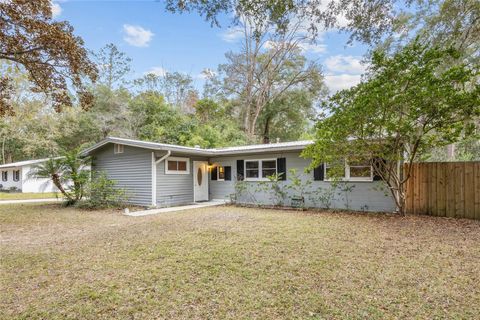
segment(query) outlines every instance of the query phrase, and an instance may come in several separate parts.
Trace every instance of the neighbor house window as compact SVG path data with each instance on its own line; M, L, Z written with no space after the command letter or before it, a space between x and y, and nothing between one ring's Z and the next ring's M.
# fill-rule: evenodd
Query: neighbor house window
M190 172L190 165L189 160L190 159L186 158L171 157L166 160L165 173L168 174L189 174Z
M217 175L218 175L217 178L218 181L225 181L225 168L222 166L218 166Z
M256 180L267 180L269 176L271 176L277 173L277 159L267 159L263 160L245 160L245 180L255 181Z
M2 171L2 181L8 181L8 171Z
M14 171L13 172L13 180L15 181L19 181L20 179L20 170L16 170Z
M334 177L340 180L345 181L373 181L373 169L371 165L368 161L342 161L341 165L338 163L334 165L332 164L325 163L324 167L325 169L325 180L330 181L334 180Z
M124 145L118 144L114 144L114 154L119 154L124 152Z

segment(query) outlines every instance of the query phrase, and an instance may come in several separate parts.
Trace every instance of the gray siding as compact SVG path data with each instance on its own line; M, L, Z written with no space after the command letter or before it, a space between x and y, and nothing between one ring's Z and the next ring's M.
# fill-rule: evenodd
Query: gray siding
M232 181L219 181L211 180L211 175L209 172L209 199L222 199L229 200L229 195L235 193L236 169L236 159L245 159L246 157L239 158L231 157L228 158L211 158L210 162L217 165L224 166L231 166L232 170Z
M313 181L313 172L308 173L304 172L310 161L300 157L298 152L289 152L287 153L266 153L260 155L217 157L209 159L209 162L232 167L232 181L212 181L209 173L209 199L228 199L230 194L235 193L236 169L236 160L241 159L249 159L286 158L287 170L296 169L304 182L309 181L308 194L305 199L307 207L325 207L325 203L319 199L332 189L331 208L373 211L394 211L394 202L389 193L382 182L348 182L344 184L352 191L344 191L338 187L334 191L330 182L322 181ZM135 147L124 146L124 154L113 154L113 143L95 151L92 170L97 171L105 171L110 179L116 180L119 187L126 189L131 203L146 206L151 205L152 151ZM193 187L193 160L206 161L207 158L192 157L176 154L170 156L186 157L190 159L190 173L186 175L165 175L165 161L160 162L156 168L156 188L157 206L161 207L188 204L194 202ZM238 200L245 203L271 204L275 202L272 191L268 189L268 185L257 182L246 182L247 190ZM285 205L290 205L290 199L296 193L288 189L284 202ZM280 182L284 186L291 184L291 174L287 172L287 181ZM162 154L157 154L158 158Z
M232 167L232 181L210 181L210 199L227 199L231 193L235 193L236 169L236 159L257 159L278 158L282 157L286 158L287 172L287 181L280 183L286 185L291 184L289 169L296 169L297 173L301 178L303 182L312 182L306 190L312 194L305 197L307 207L323 207L326 205L320 201L321 196L329 192L333 193L330 205L331 208L373 211L393 211L395 207L394 202L389 193L382 182L378 181L372 182L346 182L343 186L333 190L331 186L331 182L313 180L313 172L305 173L305 169L309 166L310 160L301 158L298 153L274 153L250 156L225 157L213 158L209 161L223 165ZM270 190L261 190L261 183L257 182L247 182L247 191L238 200L242 202L248 203L269 204L275 203ZM284 205L290 205L290 198L296 193L291 190L287 190L287 195ZM352 191L344 191L346 186Z
M93 156L92 167L92 171L103 171L107 174L108 178L116 181L118 186L126 190L129 202L133 204L145 206L151 205L151 184L152 158L151 151L147 149L132 147L128 146L124 146L124 152L120 154L114 154L113 144L109 144L104 147L96 151Z
M157 165L156 176L156 180L157 206L164 207L187 204L190 204L194 202L193 182L193 161L207 161L206 158L191 157L183 155L173 154L170 157L184 157L190 159L190 174L165 174L165 161L163 161Z

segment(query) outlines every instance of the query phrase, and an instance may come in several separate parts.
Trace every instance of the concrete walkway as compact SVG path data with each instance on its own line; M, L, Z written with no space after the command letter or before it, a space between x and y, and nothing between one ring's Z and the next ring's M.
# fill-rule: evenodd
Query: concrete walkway
M14 204L31 203L50 202L55 202L62 201L62 198L47 198L43 199L30 199L12 200L0 200L0 205L3 204Z
M164 208L155 209L151 209L126 213L123 214L134 217L143 216L156 214L163 213L172 212L185 210L201 208L215 206L223 205L227 202L224 200L213 200L206 202L202 202L190 205L170 207Z

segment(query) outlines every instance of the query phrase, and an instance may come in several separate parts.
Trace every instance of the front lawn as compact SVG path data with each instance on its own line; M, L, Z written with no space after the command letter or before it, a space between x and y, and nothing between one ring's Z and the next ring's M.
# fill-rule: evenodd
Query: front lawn
M480 314L480 222L426 217L400 217L371 214L311 213L227 207L214 207L142 217L127 217L114 210L92 212L62 207L57 204L25 204L0 206L1 240L0 319L291 319L296 318L309 319L474 318Z
M41 199L62 197L63 196L59 193L28 193L14 192L10 193L4 192L0 192L0 201L3 200L15 200L36 199Z

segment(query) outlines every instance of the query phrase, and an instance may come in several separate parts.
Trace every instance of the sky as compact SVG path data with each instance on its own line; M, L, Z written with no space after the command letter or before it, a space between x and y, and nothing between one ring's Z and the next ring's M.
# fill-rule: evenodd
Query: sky
M238 50L240 38L226 18L220 27L213 27L196 13L184 14L173 14L165 11L163 1L153 0L102 0L53 0L53 11L55 20L67 20L74 28L74 33L83 38L87 49L97 51L106 44L113 43L132 59L132 79L137 78L148 72L162 73L166 71L187 73L193 77L195 86L200 89L203 84L202 70L207 69L216 70L218 65L225 62L225 52ZM333 31L321 33L318 43L305 45L303 49L307 57L320 63L323 67L326 84L332 92L357 84L365 67L361 64L362 56L368 48L358 43L347 47L348 35Z

